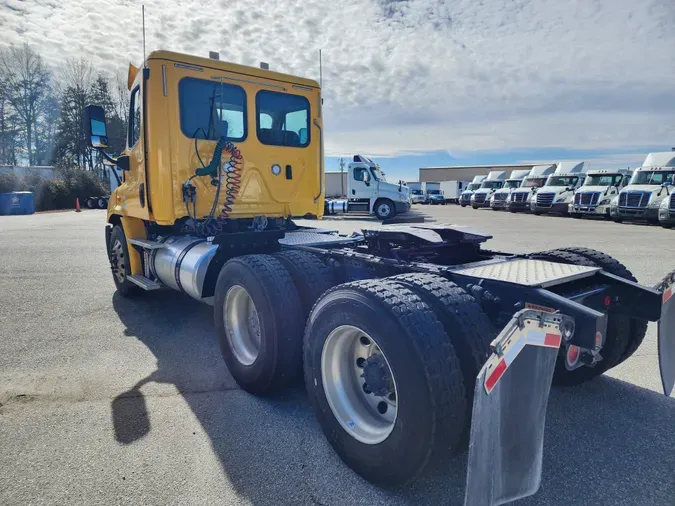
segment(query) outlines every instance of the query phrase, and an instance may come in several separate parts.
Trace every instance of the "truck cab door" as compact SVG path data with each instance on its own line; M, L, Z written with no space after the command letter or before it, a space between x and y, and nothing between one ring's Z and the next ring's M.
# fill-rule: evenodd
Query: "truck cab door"
M354 167L350 175L350 190L349 199L353 200L370 199L376 190L375 183L377 182L372 178L368 169L361 167Z
M143 102L141 85L137 85L131 92L127 138L127 148L124 154L129 157L129 170L124 172L124 182L118 192L126 216L149 219L149 214L147 196L145 162L145 143L143 123Z

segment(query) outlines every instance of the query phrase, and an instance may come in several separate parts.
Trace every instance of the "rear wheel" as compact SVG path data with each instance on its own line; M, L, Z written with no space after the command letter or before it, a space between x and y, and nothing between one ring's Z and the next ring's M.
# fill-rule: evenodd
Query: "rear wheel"
M140 287L131 282L128 278L131 274L127 241L123 229L121 225L115 225L111 233L108 253L115 285L117 290L122 296L129 297L139 294L141 291Z
M620 262L609 255L593 249L581 247L570 247L562 250L572 252L587 258L597 266L609 273L637 283L635 276ZM635 318L630 318L619 315L614 315L612 319L616 319L618 324L629 326L630 332L629 340L626 347L616 365L624 361L635 353L643 341L646 334L648 323L646 320L642 320Z
M86 205L89 209L93 209L97 207L96 202L96 200L90 197L86 201Z
M318 256L306 251L294 250L286 250L274 255L283 265L289 273L298 291L302 305L303 315L306 318L314 304L324 292L335 286L336 282L333 269L324 264Z
M624 352L627 348L631 337L630 326L626 318L619 315L611 314L608 319L605 342L601 351L602 360L593 366L582 366L570 371L566 366L566 361L568 357L572 363L576 358L577 348L570 347L569 353L566 346L561 346L555 369L553 380L554 384L566 386L580 384L602 374L619 363ZM581 266L598 267L596 263L588 258L570 250L559 249L533 254L530 258ZM574 359L569 357L573 355Z
M433 274L415 274L398 275L388 279L395 281L409 288L425 302L434 312L442 324L447 335L451 341L459 360L463 375L469 407L467 418L470 418L475 383L478 373L490 354L490 344L496 334L487 316L473 297L468 294L465 290L449 280Z
M218 277L214 297L214 321L224 359L231 374L243 389L255 395L262 395L277 391L295 381L301 374L301 356L302 330L304 322L300 297L290 275L278 260L268 255L248 255L230 259L223 267Z
M324 294L313 308L306 330L304 347L305 381L311 403L325 436L345 463L368 481L383 485L401 484L418 477L433 457L446 452L457 445L465 429L466 417L466 396L459 362L452 345L431 308L414 293L403 285L390 280L367 280L341 285Z
M394 217L396 213L395 208L393 202L387 199L381 199L376 202L374 207L376 216L379 220L383 221Z

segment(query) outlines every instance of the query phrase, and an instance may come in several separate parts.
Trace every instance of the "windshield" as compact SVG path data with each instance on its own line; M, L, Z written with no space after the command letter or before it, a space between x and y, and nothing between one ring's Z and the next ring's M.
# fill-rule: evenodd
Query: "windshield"
M589 175L585 181L584 186L619 186L623 178L623 174L601 174L599 175Z
M549 178L545 186L554 186L558 187L567 186L576 186L577 182L578 182L579 178L578 176L557 176L553 175L549 177Z
M485 181L481 184L481 188L497 189L502 187L504 183L503 181Z
M526 177L523 182L522 181L521 187L540 187L544 185L546 180L546 178L538 177L531 177L533 178Z
M374 179L378 181L386 181L383 174L378 170L374 168L371 167L370 170L372 174Z
M442 191L440 190L428 190L427 193L433 195L438 195L442 194Z
M655 185L661 185L667 182L673 184L673 176L675 176L675 170L669 170L667 171L636 171L631 180L630 184Z
M413 189L411 192L411 194L416 195L421 195L423 194L422 190L418 189Z
M507 180L504 186L504 188L516 188L520 187L521 183L521 181L519 180Z
M474 191L480 188L481 184L482 183L470 183L467 188L468 191Z

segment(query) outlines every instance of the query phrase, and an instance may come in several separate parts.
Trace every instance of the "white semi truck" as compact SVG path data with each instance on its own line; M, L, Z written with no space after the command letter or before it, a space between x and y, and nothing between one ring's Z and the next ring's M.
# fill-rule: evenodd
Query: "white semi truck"
M507 197L506 206L509 211L513 213L520 212L525 212L530 211L531 203L538 189L544 186L549 175L553 173L555 169L555 164L547 164L545 165L535 165L530 171L529 175L524 178L519 188L512 191Z
M489 207L490 203L490 196L497 190L503 187L506 179L506 171L492 171L488 173L486 180L482 180L481 187L475 191L470 200L472 208L477 209L483 207Z
M610 203L610 215L614 221L620 222L626 219L631 220L646 220L652 223L659 223L659 213L662 202L669 197L673 190L672 184L675 173L675 152L658 152L648 154L642 166L636 169L629 183Z
M411 181L406 183L409 189L411 204L417 204L424 203L425 199L425 183L423 182Z
M586 216L599 216L610 220L610 202L630 181L632 173L631 169L596 169L588 171L583 185L574 193L574 197L569 205L569 213L572 217L579 218Z
M470 204L471 197L475 191L479 189L481 185L483 180L486 179L487 175L476 175L473 179L467 186L467 188L461 193L460 198L460 203L461 207L465 207Z
M583 184L585 177L584 168L584 162L560 162L555 171L547 180L543 188L537 192L536 197L531 202L531 211L536 215L547 213L553 213L567 215L569 210L569 205L573 198L575 190Z
M513 170L510 176L506 181L503 187L495 191L490 198L490 207L494 210L506 209L507 199L511 192L520 187L524 178L530 174L531 170L529 169L516 169L518 170Z
M409 192L409 188L401 182L397 184L387 182L378 165L368 158L362 155L355 155L352 162L347 167L348 178L347 199L333 200L326 200L324 206L325 214L360 213L374 214L380 220L392 219L395 215L409 211L411 206Z

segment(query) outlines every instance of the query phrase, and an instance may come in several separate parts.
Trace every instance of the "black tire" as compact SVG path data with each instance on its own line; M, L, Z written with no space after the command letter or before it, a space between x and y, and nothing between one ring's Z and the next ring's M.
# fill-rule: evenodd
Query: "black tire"
M396 214L395 206L391 200L387 199L381 199L376 201L374 207L376 217L381 221L393 218ZM380 208L386 205L390 211L388 213L384 213Z
M304 348L305 380L311 404L326 438L344 462L368 481L385 486L399 485L419 477L429 462L457 447L465 429L466 419L466 397L461 368L453 347L432 309L404 285L389 280L367 280L340 285L325 293L313 308L306 330ZM398 411L391 433L378 444L364 444L351 435L335 417L326 397L320 365L324 344L332 330L344 325L353 325L371 336L381 349L391 369L398 394Z
M442 324L447 335L450 339L460 362L466 389L469 410L466 419L470 419L475 384L478 373L490 354L490 343L497 334L486 315L475 299L462 288L453 282L439 276L431 274L410 273L387 278L408 287L426 303L434 312Z
M533 211L533 214L537 216L543 215L542 214L542 213L537 211Z
M609 255L593 249L581 247L562 248L565 251L569 251L585 257L596 265L609 273L634 282L638 281L629 269L628 269L620 262ZM627 324L630 328L630 336L626 348L622 353L617 363L612 366L618 365L634 354L643 341L647 331L648 321L639 319L623 317L616 315L616 318L622 319L623 325Z
M661 223L661 225L662 227L667 229L671 229L673 226L674 225L670 224Z
M602 360L591 367L585 366L569 371L565 364L565 350L562 346L556 363L553 381L554 385L568 386L580 384L593 379L618 364L623 353L627 349L630 338L630 329L625 320L618 315L613 315L608 319L605 343L601 351ZM596 263L586 257L574 252L561 249L532 254L530 258L582 266L597 267Z
M286 250L274 255L283 265L289 273L298 291L302 305L304 321L309 314L313 306L322 294L337 284L335 273L332 268L328 266L316 255L307 251L293 250Z
M623 219L619 218L612 218L612 220L616 223L622 223L623 221Z
M296 381L300 376L302 368L301 364L302 334L304 322L300 297L291 277L280 261L269 255L246 255L234 258L225 263L218 276L214 297L214 321L224 360L230 372L241 388L254 395L266 395L280 390ZM237 285L244 288L255 306L259 324L260 340L259 350L252 363L246 364L238 358L229 338L224 319L224 304L229 290Z
M512 209L509 209L510 212L515 214L516 212L517 214L517 211Z
M582 217L582 215L578 213L572 213L569 215L573 218L577 219L581 219Z
M87 208L92 209L96 208L97 206L94 199L90 197L86 200L86 204Z
M139 287L127 279L131 274L129 262L129 254L127 241L123 229L121 225L115 225L112 230L110 240L108 254L114 281L118 293L125 297L131 297L137 295L143 290ZM117 248L122 249L119 252ZM121 278L118 277L118 273Z
M474 205L470 206L473 208L471 209L477 210L478 208L478 206Z
M99 209L104 209L107 207L107 203L105 199L104 198L100 198L98 199L97 200L97 205Z
M460 204L460 205L462 208L467 207L467 204Z

